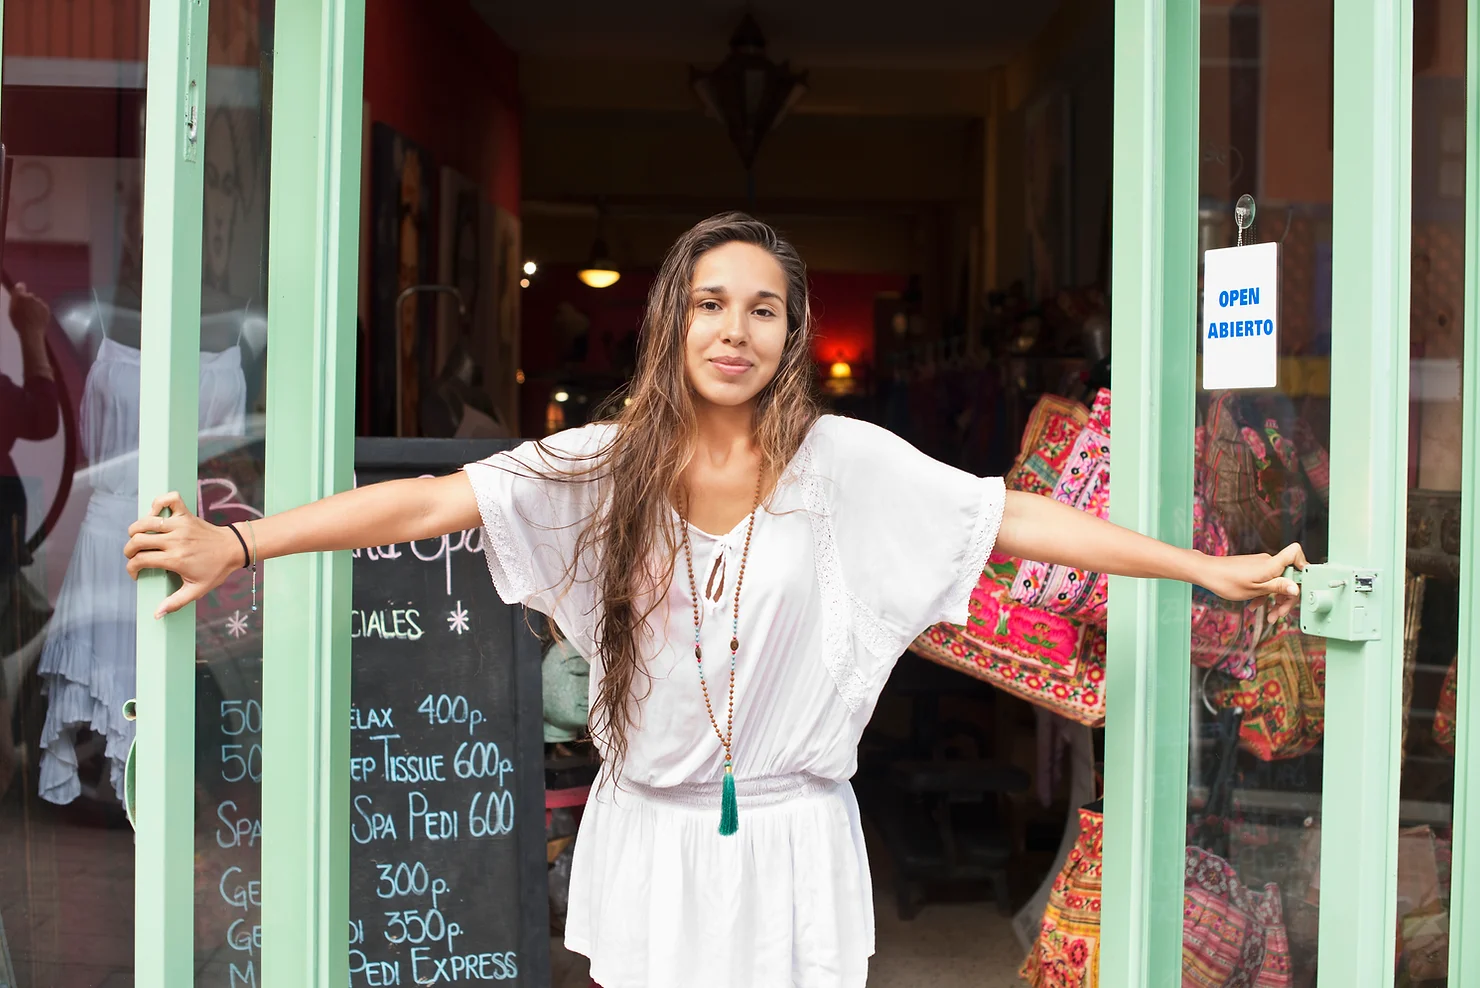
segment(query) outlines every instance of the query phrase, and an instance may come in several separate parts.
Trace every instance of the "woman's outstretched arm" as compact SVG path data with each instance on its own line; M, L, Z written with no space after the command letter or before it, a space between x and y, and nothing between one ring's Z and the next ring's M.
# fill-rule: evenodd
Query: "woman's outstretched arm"
M1282 617L1298 599L1299 587L1283 575L1289 565L1303 570L1307 563L1299 545L1291 545L1277 555L1209 556L1190 549L1180 549L1120 527L1046 497L1009 490L997 547L1008 555L1121 576L1172 579L1201 586L1228 600L1246 600L1268 596L1281 597L1274 614Z
M242 541L226 527L216 526L193 515L177 492L155 499L151 515L131 525L125 551L128 572L135 578L145 569L165 569L178 575L184 584L160 605L156 618L177 610L221 585L244 561L243 540L259 561L298 553L360 548L425 539L479 527L481 519L474 491L467 475L461 472L442 477L390 481L359 488L252 522L234 524Z

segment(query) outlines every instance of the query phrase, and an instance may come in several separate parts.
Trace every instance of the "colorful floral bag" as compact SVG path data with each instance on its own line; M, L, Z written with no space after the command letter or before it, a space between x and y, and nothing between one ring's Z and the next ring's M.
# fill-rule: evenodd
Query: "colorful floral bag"
M1442 685L1436 708L1433 727L1435 741L1451 755L1456 753L1457 683L1457 670L1458 660L1456 656L1449 667Z
M1194 587L1192 594L1191 661L1200 668L1217 670L1240 680L1251 680L1256 672L1255 651L1264 629L1264 610L1262 606L1225 601L1203 588ZM1195 433L1197 467L1193 503L1193 547L1209 556L1227 556L1233 553L1231 540L1220 518L1208 506L1202 492L1208 482L1204 454L1208 442L1206 428L1199 427Z
M1206 482L1205 493L1209 506L1224 521L1236 552L1275 551L1296 540L1303 528L1308 494L1304 467L1295 444L1281 434L1277 421L1268 417L1259 429L1240 420L1237 395L1225 391L1214 398L1207 413L1205 457Z
M971 675L1082 724L1101 727L1104 723L1105 633L1098 627L1068 616L1025 606L1011 599L1008 591L1018 570L1018 560L994 553L971 596L967 626L937 624L914 641L912 650L923 657Z
M1290 949L1282 912L1279 886L1269 882L1261 893L1246 887L1228 861L1198 847L1187 847L1185 864L1182 985L1186 988L1231 988L1238 985L1253 988L1289 988L1292 982Z
M1225 860L1193 846L1186 849L1182 982L1183 988L1290 988L1290 949L1282 918L1279 888L1271 883L1260 893L1246 888ZM1038 936L1018 974L1034 988L1098 988L1103 872L1103 816L1096 806L1081 809L1079 837L1052 886Z
M1051 496L1077 438L1089 419L1090 411L1078 402L1054 395L1045 395L1036 404L1025 427L1021 450L1017 460L1003 479L1009 489Z
M1191 659L1196 666L1206 669L1215 669L1243 682L1254 679L1257 671L1256 651L1264 626L1264 609L1260 606L1224 601L1209 593L1195 589L1193 595L1192 614Z
M1051 496L1056 500L1101 519L1108 518L1110 487L1110 390L1102 389L1063 462ZM1108 580L1105 574L1033 561L1024 561L1011 588L1011 596L1020 603L1101 623L1105 622Z
M1102 896L1103 842L1103 815L1094 808L1081 808L1079 836L1062 869L1052 884L1038 936L1018 975L1035 988L1098 988L1098 958Z
M1248 682L1229 682L1213 694L1221 707L1241 707L1245 713L1240 730L1241 744L1263 762L1291 758L1307 753L1322 739L1324 724L1325 644L1319 639L1303 637L1298 630L1298 614L1292 614L1271 627L1255 654L1255 676Z

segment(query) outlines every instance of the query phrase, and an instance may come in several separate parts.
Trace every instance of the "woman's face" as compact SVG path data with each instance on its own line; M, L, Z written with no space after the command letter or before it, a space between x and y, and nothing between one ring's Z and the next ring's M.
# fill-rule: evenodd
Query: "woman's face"
M690 321L685 347L686 377L702 401L730 408L750 403L775 376L784 350L787 333L787 281L780 265L769 252L752 244L732 242L708 251L697 260L691 284Z

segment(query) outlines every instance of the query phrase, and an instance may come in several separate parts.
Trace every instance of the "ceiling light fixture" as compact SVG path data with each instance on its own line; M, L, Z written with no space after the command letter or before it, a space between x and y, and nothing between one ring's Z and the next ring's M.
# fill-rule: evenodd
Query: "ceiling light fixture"
M578 278L589 287L597 289L607 288L615 284L621 277L620 272L612 258L603 234L605 223L605 208L598 202L597 213L597 235L592 247L588 263L577 274Z
M807 74L792 72L788 62L775 62L766 56L766 41L754 18L746 14L731 38L729 56L712 70L691 69L691 87L708 110L724 123L747 171L751 169L761 143L807 91Z
M589 263L578 272L579 279L590 288L603 289L616 283L622 276L611 258L605 240L598 237L593 246Z

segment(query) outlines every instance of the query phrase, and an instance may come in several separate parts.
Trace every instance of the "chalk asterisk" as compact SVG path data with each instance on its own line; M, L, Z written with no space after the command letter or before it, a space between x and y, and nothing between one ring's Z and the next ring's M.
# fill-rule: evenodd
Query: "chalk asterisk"
M470 630L469 623L469 614L458 600L456 608L452 611L447 619L449 624L449 630L456 632L459 636Z
M245 635L248 629L248 616L238 610L226 621L226 630L233 638L239 638Z

